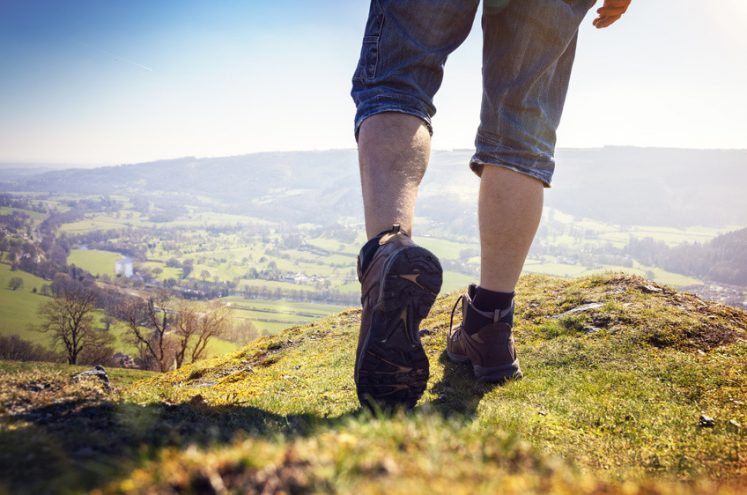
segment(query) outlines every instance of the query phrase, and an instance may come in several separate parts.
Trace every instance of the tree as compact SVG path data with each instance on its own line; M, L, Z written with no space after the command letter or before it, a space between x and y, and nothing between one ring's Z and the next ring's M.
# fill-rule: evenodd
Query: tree
M228 327L222 336L222 338L229 341L242 346L254 340L260 336L260 332L250 320L242 320Z
M142 362L153 361L159 371L164 372L172 368L174 353L173 345L167 334L172 327L173 319L170 315L170 301L165 295L158 295L145 300L135 299L124 302L116 310L116 315L127 323L132 342L139 348Z
M47 349L38 344L34 344L23 339L16 335L9 336L0 336L0 359L6 360L25 361L36 361L61 362L62 356Z
M218 337L224 334L230 322L230 313L228 308L222 304L216 302L200 306L194 304L182 303L177 310L175 318L176 349L175 356L176 367L179 368L183 365L188 353L191 364L204 357L209 341L214 337Z
M8 289L15 291L23 287L24 282L22 278L18 277L11 277L8 283Z
M42 332L52 334L56 346L62 347L66 355L68 364L77 364L81 353L88 348L105 345L109 339L107 335L95 328L93 324L93 315L95 308L96 295L93 291L81 285L71 281L59 290L52 300L44 303L39 307L38 312L41 322L37 329Z
M184 279L188 278L192 271L194 266L192 260L190 259L186 259L182 264L182 278Z

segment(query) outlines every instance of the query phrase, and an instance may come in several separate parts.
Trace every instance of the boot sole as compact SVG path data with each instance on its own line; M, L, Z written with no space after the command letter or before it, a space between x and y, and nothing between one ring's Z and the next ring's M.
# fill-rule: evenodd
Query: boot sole
M437 257L424 248L412 246L397 253L387 262L377 304L372 315L372 325L362 346L355 375L359 402L370 409L389 411L398 407L413 408L425 390L429 376L429 361L420 341L419 325L429 312L442 286L442 269Z

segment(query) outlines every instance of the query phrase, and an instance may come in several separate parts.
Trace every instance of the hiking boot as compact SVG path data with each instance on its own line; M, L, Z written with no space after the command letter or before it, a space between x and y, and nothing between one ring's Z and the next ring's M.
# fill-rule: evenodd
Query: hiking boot
M476 289L475 285L470 285L467 292L456 301L452 311L447 344L447 356L454 363L471 363L477 382L501 383L509 379L522 377L512 334L512 326L514 305L513 300L509 309L487 312L478 310L472 303ZM454 329L453 324L454 314L460 302L462 302L462 323Z
M419 337L419 324L428 313L441 287L442 281L442 269L436 256L427 250L414 244L408 235L396 225L378 240L378 246L373 256L364 256L363 249L358 258L358 277L362 287L361 303L363 307L354 374L358 397L361 404L372 409L390 410L398 406L412 408L424 392L429 375L429 363Z

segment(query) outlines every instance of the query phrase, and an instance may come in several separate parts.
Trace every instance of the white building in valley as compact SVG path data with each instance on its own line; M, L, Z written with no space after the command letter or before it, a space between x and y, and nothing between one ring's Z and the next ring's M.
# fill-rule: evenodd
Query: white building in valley
M133 269L133 262L131 258L127 257L124 257L116 261L115 266L115 272L117 276L122 276L126 278L131 278L134 272Z

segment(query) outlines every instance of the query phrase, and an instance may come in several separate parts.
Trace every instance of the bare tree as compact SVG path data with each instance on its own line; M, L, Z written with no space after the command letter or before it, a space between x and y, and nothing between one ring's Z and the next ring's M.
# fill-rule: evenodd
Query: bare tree
M175 318L175 332L177 342L175 356L177 369L182 366L188 353L190 362L193 363L204 357L209 342L212 338L221 336L226 330L230 321L230 310L222 304L216 302L200 306L193 304L183 303L177 310Z
M63 347L69 364L76 364L81 353L84 349L101 345L106 339L107 335L95 328L93 324L96 296L94 292L78 284L68 283L63 290L58 291L54 298L39 307L38 312L41 322L37 329L42 332L52 334L56 345Z
M161 372L171 369L173 361L173 350L167 334L172 327L173 321L171 314L170 302L167 297L160 295L144 300L131 300L124 303L117 309L117 316L127 323L133 343L139 348L142 360L152 359Z

